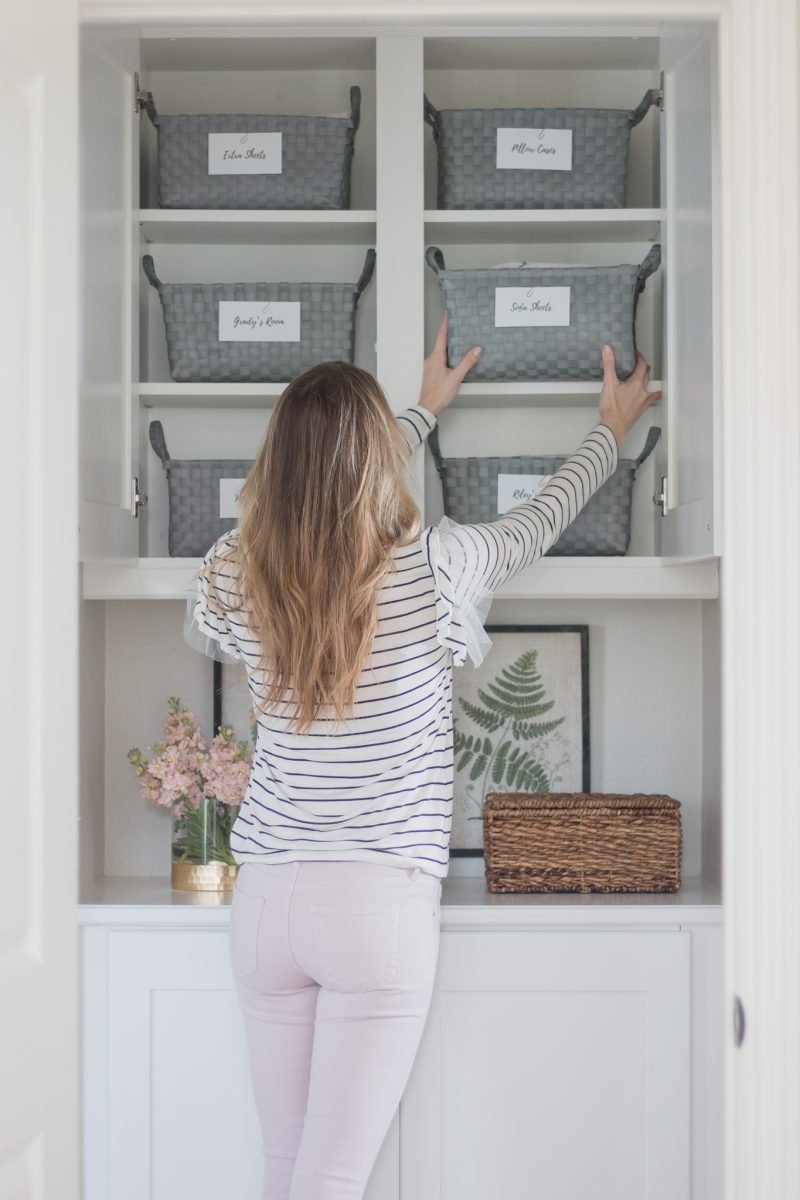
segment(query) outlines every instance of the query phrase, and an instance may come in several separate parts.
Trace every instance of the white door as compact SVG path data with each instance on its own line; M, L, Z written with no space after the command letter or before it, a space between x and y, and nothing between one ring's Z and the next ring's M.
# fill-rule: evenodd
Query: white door
M493 931L456 932L443 935L434 1002L401 1107L401 1200L472 1200L479 1197L535 1200L690 1200L690 933L683 931Z
M716 180L715 65L710 35L664 36L661 45L664 91L661 147L664 219L662 242L665 261L664 314L666 357L663 365L665 386L661 442L656 450L658 491L665 476L666 503L661 528L661 553L666 556L700 556L720 553L714 500L715 460L715 388L719 388L716 353L713 293L716 265Z
M27 0L5 7L0 45L0 211L4 233L0 341L3 382L3 465L0 474L0 510L4 514L3 578L0 594L3 635L2 687L0 691L0 754L2 758L3 843L0 876L0 1188L1 1200L77 1199L79 1190L77 954L77 624L78 602L77 527L78 222L77 217L77 12L72 0Z
M138 413L134 377L138 372L138 229L134 218L138 203L139 153L139 121L135 104L135 74L138 63L138 41L132 34L115 30L112 35L90 26L81 40L80 109L82 232L82 319L80 522L81 559L115 556L139 556L139 522L135 519L134 480L139 477Z

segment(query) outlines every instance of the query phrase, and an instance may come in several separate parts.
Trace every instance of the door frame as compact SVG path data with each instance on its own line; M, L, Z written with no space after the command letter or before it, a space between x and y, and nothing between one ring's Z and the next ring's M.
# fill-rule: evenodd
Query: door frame
M720 469L716 483L721 525L723 879L726 918L724 985L726 1193L728 1199L800 1194L800 1033L796 1017L800 1004L800 875L795 866L800 827L796 797L796 742L800 718L800 646L796 598L800 593L800 529L795 482L800 446L800 409L795 398L800 318L798 91L798 11L794 0L639 0L635 7L620 0L551 0L536 4L536 16L551 21L613 19L630 27L635 21L709 19L717 24L721 195L719 422ZM274 0L269 6L269 23L333 28L383 25L401 32L426 19L424 0ZM267 21L261 5L241 0L86 0L80 11L88 21L140 21L165 25L190 16L192 24ZM480 0L438 0L437 19L442 30L481 19L486 10ZM491 11L491 32L531 19L531 0L496 0ZM741 997L747 1024L740 1048L732 1040L733 995Z

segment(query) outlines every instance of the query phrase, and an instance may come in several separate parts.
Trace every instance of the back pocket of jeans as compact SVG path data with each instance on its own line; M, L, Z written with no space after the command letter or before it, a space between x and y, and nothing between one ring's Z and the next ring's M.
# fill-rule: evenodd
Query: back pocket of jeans
M338 991L359 992L389 986L396 981L398 972L400 933L399 929L400 909L398 904L370 907L360 905L310 904L309 909L311 929L322 985Z
M234 885L231 903L229 953L232 969L236 978L253 973L258 969L258 943L261 920L266 901L265 897L241 891Z

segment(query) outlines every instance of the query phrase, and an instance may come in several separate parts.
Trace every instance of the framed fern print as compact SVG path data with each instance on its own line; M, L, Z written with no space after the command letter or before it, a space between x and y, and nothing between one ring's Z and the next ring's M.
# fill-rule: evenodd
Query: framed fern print
M483 802L491 791L517 792L590 791L588 625L485 626L493 644L480 667L462 666L453 675L453 703L455 771L451 855L479 855L483 853Z

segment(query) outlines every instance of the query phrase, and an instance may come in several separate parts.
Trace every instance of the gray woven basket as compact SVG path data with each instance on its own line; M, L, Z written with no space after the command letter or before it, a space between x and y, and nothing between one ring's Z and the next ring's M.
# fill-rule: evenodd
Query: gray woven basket
M653 104L659 101L660 92L650 89L635 110L587 108L501 108L438 109L424 96L424 118L432 128L437 151L437 206L442 209L624 208L630 130L639 123ZM572 130L571 169L536 169L497 166L498 129Z
M632 492L636 471L652 451L659 439L660 428L650 427L643 448L635 459L620 458L615 472L590 498L545 556L592 556L625 555L629 546ZM521 456L444 458L441 453L437 427L427 437L441 482L445 514L462 525L494 521L498 516L498 475L502 473L517 474L552 474L563 465L569 456Z
M156 420L149 422L149 442L166 470L168 489L169 515L168 550L171 557L202 557L217 538L237 525L237 518L220 518L220 481L224 479L245 479L253 464L253 460L224 459L170 459L161 422Z
M350 178L355 135L359 125L361 93L358 85L350 87L350 115L345 117L234 114L158 115L151 93L147 93L146 110L158 132L158 202L161 207L205 209L345 209L350 207ZM281 171L273 174L209 174L209 134L281 133Z
M654 244L641 264L625 264L609 266L519 267L446 270L442 251L434 245L426 249L426 261L438 277L448 316L448 363L454 366L471 347L480 344L483 353L470 371L469 380L589 381L603 379L601 350L604 343L610 343L615 352L617 375L624 380L635 368L635 319L638 300L647 279L661 263L660 245ZM569 325L495 326L495 288L542 288L569 288Z
M171 379L177 382L285 382L317 362L332 360L353 361L357 301L375 271L375 251L369 248L358 283L200 283L166 284L158 280L151 255L145 255L141 261L146 277L159 294L164 317ZM220 340L219 303L223 302L300 302L300 335L297 341L242 341Z

